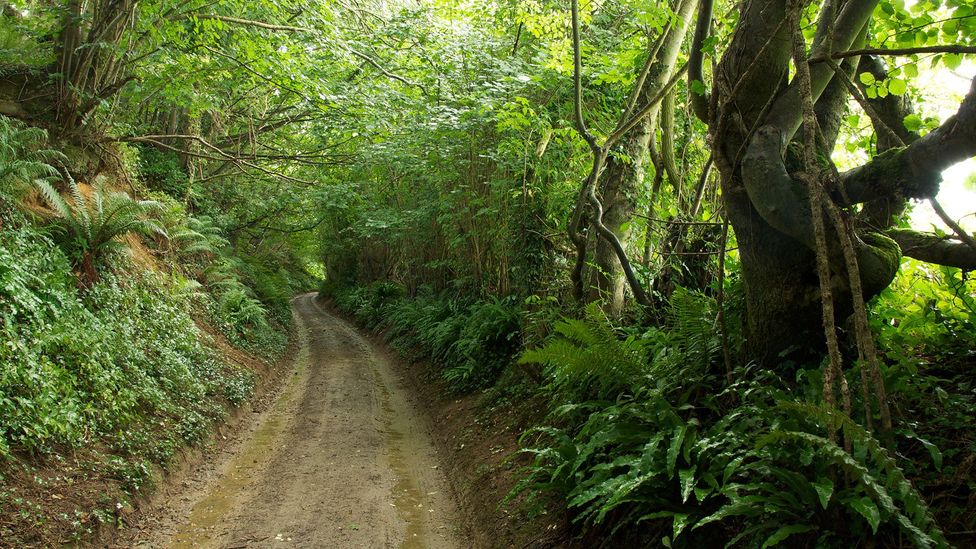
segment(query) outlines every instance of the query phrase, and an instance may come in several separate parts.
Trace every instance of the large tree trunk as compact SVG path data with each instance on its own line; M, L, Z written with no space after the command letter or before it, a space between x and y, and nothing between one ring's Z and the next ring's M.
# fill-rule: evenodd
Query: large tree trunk
M786 17L790 0L754 0L745 4L730 45L716 70L709 124L715 162L720 171L725 209L738 241L747 306L746 332L748 357L772 365L786 354L820 354L825 342L819 284L816 266L818 242L808 183L826 186L826 210L882 200L931 197L938 191L941 170L976 153L976 80L957 115L932 132L903 148L893 148L853 170L838 175L828 161L812 167L822 173L806 173L798 157L802 136L798 135L804 101L812 101L819 129L818 157L828 159L848 94L834 71L851 71L856 57L840 66L830 62L810 63L808 84L797 78L787 84L792 43ZM894 240L862 228L852 232L846 217L824 215L825 245L835 312L839 322L853 310L853 277L860 281L860 296L867 300L890 284L897 271L901 251ZM830 17L824 1L810 58L826 58L829 53L855 49L864 34L877 0L835 2L841 9ZM970 259L957 244L925 240L921 250L905 250L905 254L950 257L959 265ZM849 274L841 245L850 236L858 271ZM924 242L918 235L899 235L900 243Z

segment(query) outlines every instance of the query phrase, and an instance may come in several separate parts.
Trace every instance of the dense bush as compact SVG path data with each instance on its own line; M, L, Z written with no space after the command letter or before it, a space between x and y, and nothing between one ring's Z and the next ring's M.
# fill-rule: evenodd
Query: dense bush
M141 146L139 150L139 170L143 180L151 189L163 192L172 197L181 200L185 199L189 191L189 179L181 164L177 154L169 151L163 151L151 146Z
M377 283L373 285L340 289L333 294L339 308L351 314L362 324L372 329L385 329L389 340L393 346L405 352L418 349L442 368L442 375L454 392L466 392L485 387L495 381L505 366L509 364L521 345L520 328L522 310L512 298L468 302L444 295L422 295L415 298L404 297L403 288L390 283Z

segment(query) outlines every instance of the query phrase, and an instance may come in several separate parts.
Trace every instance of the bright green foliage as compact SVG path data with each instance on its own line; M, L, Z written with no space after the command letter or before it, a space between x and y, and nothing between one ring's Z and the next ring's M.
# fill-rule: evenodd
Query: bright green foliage
M403 297L403 289L388 283L381 283L342 291L335 296L337 305L367 327L378 330L388 330L387 336L392 345L405 353L418 350L442 368L442 374L449 387L456 392L467 392L485 387L495 381L505 366L509 364L520 345L520 327L521 309L510 299L469 303L445 296L426 295L415 298Z
M730 213L729 163L716 158L710 176L701 172L731 118L709 129L691 113L690 92L719 99L724 83L713 79L748 2L716 1L701 81L680 78L653 125L654 158L642 164L639 146L612 147L613 168L637 167L638 177L616 199L610 186L596 189L607 211L627 213L613 222L654 307L625 308L619 316L571 298L568 277L577 252L565 233L592 155L575 127L572 53L566 2L306 2L301 0L188 2L172 0L57 2L14 0L0 5L0 107L66 139L47 146L46 132L0 116L0 299L5 329L0 369L0 454L40 453L100 443L112 453L106 466L129 487L142 483L147 456L161 462L181 443L198 440L225 402L238 403L250 389L250 378L214 361L189 317L206 318L235 345L270 357L284 349L290 298L322 280L338 306L407 354L432 359L451 391L469 392L519 378L518 390L552 403L551 414L523 439L534 459L522 489L554 493L582 535L630 545L851 546L892 543L939 545L943 542L923 499L947 531L974 531L972 465L976 460L976 407L971 354L976 306L971 275L957 271L914 270L873 302L872 327L879 340L895 425L883 446L857 424L880 423L861 403L861 365L844 356L853 402L852 420L821 407L822 366L783 361L772 374L741 365L743 291L747 242L721 241L722 218ZM582 114L598 144L612 133L640 69L664 30L676 23L673 2L582 2ZM879 0L862 45L883 48L976 44L976 12L964 0ZM966 70L972 56L945 53L886 57L887 75L856 72L852 77L869 99L904 97L925 108L924 84L936 69ZM873 121L848 100L837 140L838 165L866 162L880 142ZM58 216L49 230L29 228L12 206L36 187ZM118 253L138 233L158 274L136 274ZM898 116L905 128L922 133L940 125L931 108ZM585 230L584 285L591 284L598 238L592 225ZM811 44L825 2L807 3L802 32ZM82 181L107 180L94 190L61 180L67 172ZM86 294L74 292L71 270L79 272ZM686 40L676 64L684 67L691 52ZM47 148L74 147L69 159ZM57 54L74 30L79 40ZM717 251L728 249L720 272Z
M587 316L584 320L568 319L558 323L555 328L557 335L540 348L526 350L519 359L522 364L540 363L545 366L545 373L551 384L551 390L561 394L571 400L611 400L639 383L647 374L645 366L646 350L644 343L632 335L621 341L598 306L592 304L587 310Z
M905 418L897 430L900 440L899 453L912 459L905 463L906 474L929 498L941 493L973 489L974 481L966 471L976 455L976 435L969 424L976 415L976 387L972 374L972 341L976 341L976 289L972 276L951 268L934 268L906 259L902 275L874 302L872 324L886 357L885 381L893 395L894 405ZM950 531L970 529L974 519L972 511L965 506L944 506L936 509L940 523Z
M131 278L123 286L111 276L91 288L83 297L77 295L67 274L67 258L48 240L27 228L2 232L0 283L4 323L2 339L6 342L0 350L0 439L4 455L12 448L36 452L47 452L101 442L123 454L165 462L179 444L200 440L211 422L223 415L222 401L237 405L250 393L253 382L250 374L223 364L201 342L201 336L188 313L187 304L169 295L159 280L150 274Z
M179 162L177 154L167 151L161 151L152 147L140 147L139 152L140 163L139 170L141 175L150 189L166 193L176 198L184 199L190 191L188 175Z
M64 161L64 154L44 147L47 140L47 133L39 128L27 126L0 114L0 201L17 200L35 181L44 181L61 176L50 163Z

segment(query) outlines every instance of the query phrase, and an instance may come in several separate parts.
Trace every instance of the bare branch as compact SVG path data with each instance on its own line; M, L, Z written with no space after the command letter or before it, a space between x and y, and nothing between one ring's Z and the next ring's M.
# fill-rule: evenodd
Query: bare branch
M379 64L379 63L369 56L354 49L349 47L344 47L348 52L363 60L381 72L385 76L389 78L400 82L408 86L420 89L424 95L429 95L427 89L422 85L407 79L389 71Z
M929 200L933 208L942 221L952 229L958 238L960 240L972 248L975 253L976 251L976 240L961 227L955 220L951 218L936 199L932 196Z
M114 138L113 141L132 142L144 142L153 144L179 153L212 160L224 160L251 168L267 175L285 180L302 184L308 186L313 186L315 183L268 169L230 153L210 143L201 137L195 135L174 134L170 135L152 135ZM180 139L198 142L216 153L217 156L195 153L165 144L161 139Z
M864 48L832 53L828 56L823 54L809 58L809 63L818 63L826 61L828 59L839 59L864 55L893 56L904 56L918 54L934 54L941 53L964 54L976 54L976 47L972 46L954 45L939 45L935 46L931 46L900 48Z

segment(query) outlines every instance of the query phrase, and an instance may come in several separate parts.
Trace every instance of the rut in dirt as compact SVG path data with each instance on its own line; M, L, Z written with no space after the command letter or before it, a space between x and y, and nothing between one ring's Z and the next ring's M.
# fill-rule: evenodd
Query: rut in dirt
M300 347L291 362L293 369L274 404L262 414L207 483L194 494L182 496L182 510L177 504L174 518L140 542L147 546L192 547L361 547L440 548L463 547L466 536L458 526L456 506L438 463L425 419L411 403L390 362L349 324L331 314L309 294L293 300Z

